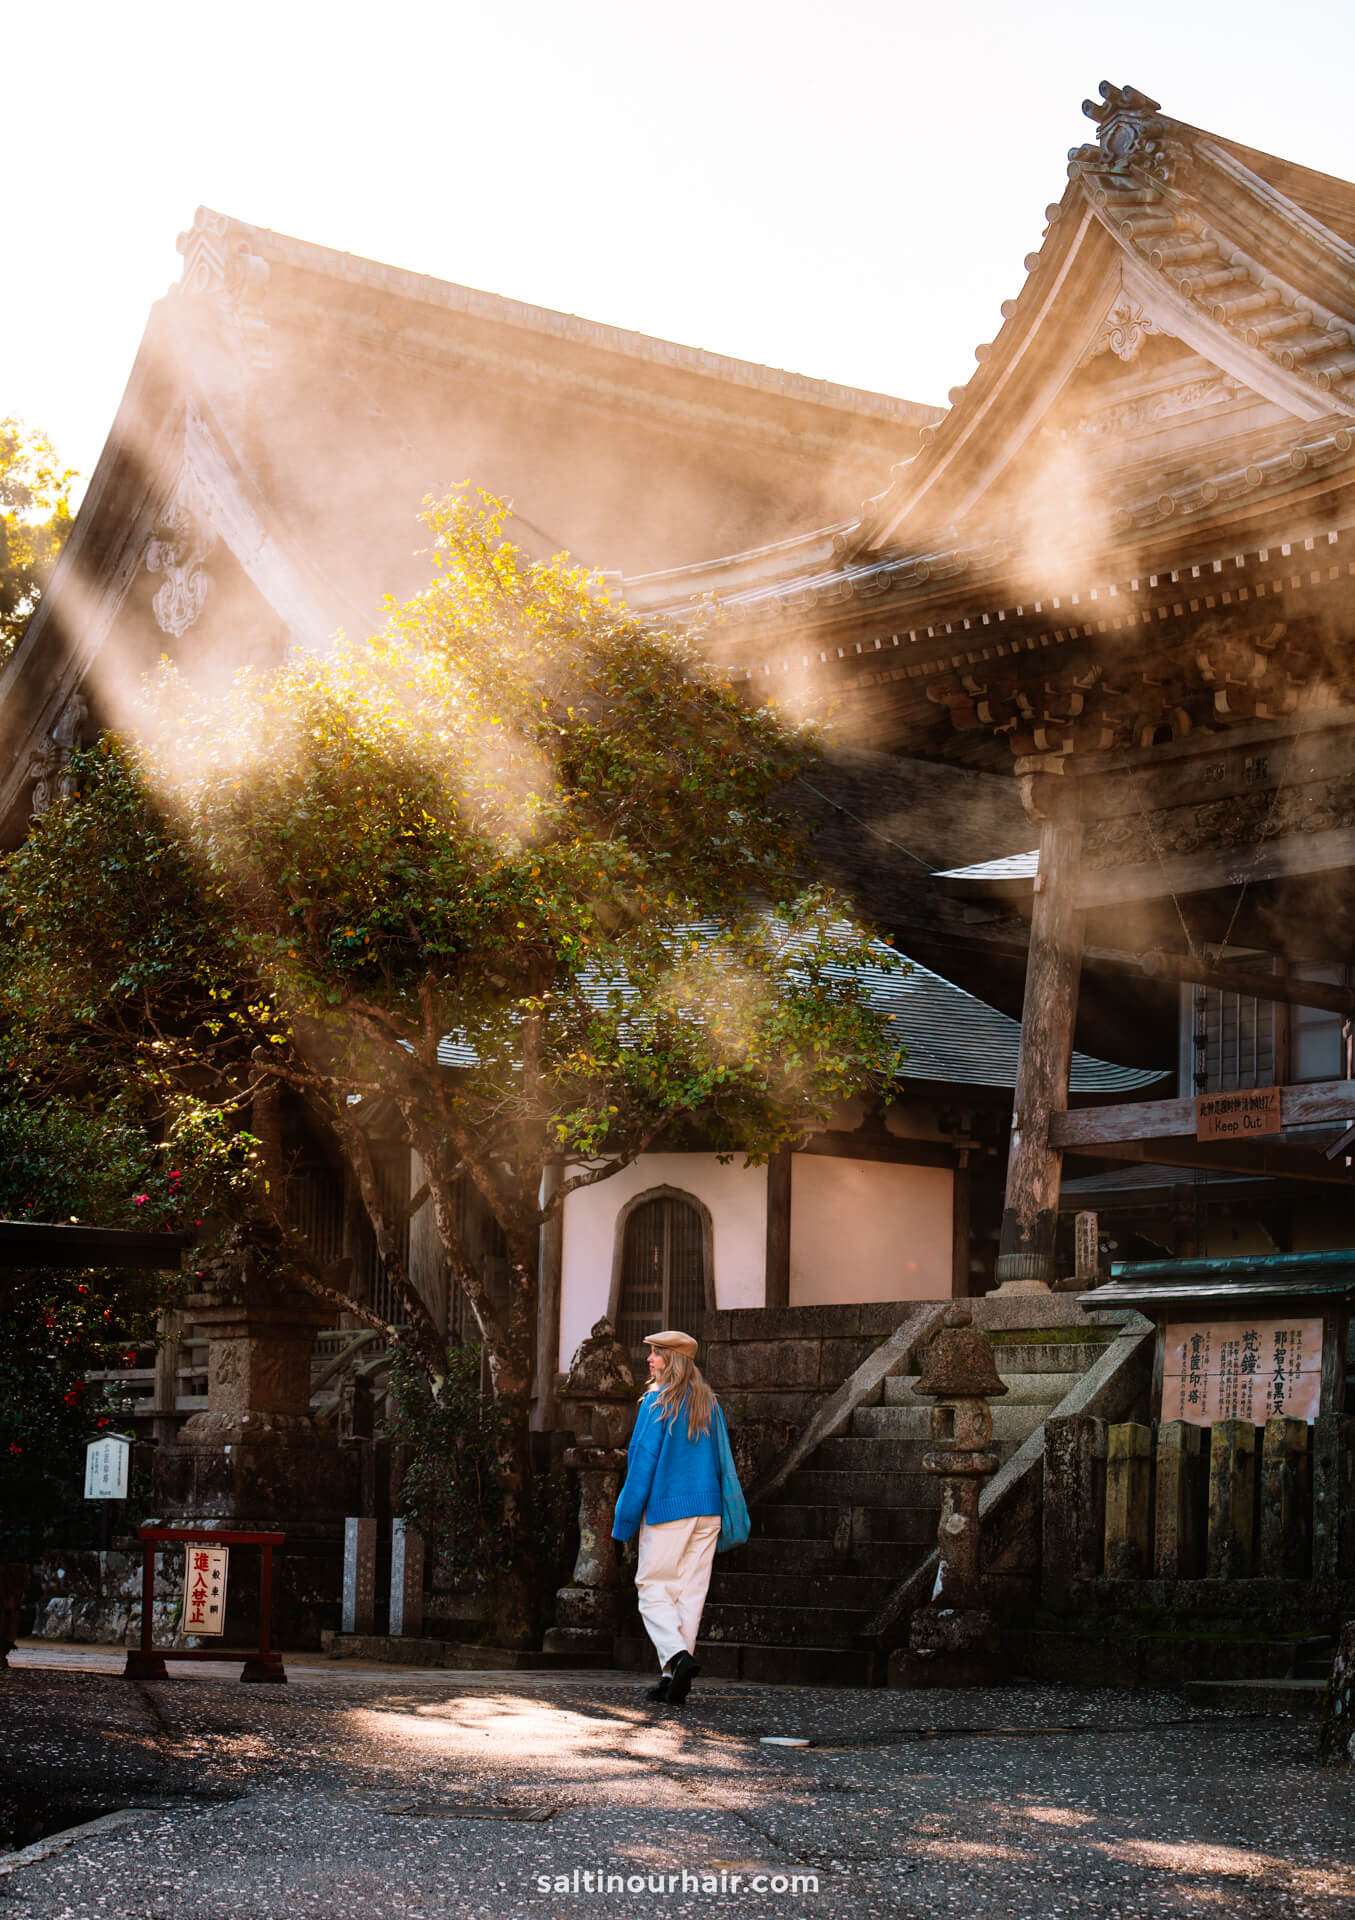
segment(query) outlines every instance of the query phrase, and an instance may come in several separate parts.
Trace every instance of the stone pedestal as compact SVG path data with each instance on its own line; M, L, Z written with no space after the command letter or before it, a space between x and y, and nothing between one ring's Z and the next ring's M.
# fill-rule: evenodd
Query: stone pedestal
M947 1310L941 1327L928 1348L917 1392L934 1400L929 1422L934 1449L923 1456L923 1469L941 1479L941 1513L938 1528L938 1572L931 1601L911 1617L908 1651L898 1650L889 1657L888 1684L901 1688L994 1685L1004 1681L998 1624L984 1603L979 1505L982 1482L998 1469L997 1457L986 1450L993 1434L988 1396L1006 1393L987 1342L972 1324L971 1310L958 1304Z
M566 1450L563 1465L578 1472L580 1544L571 1583L556 1592L555 1626L547 1632L544 1643L547 1651L609 1651L620 1621L621 1597L617 1546L611 1535L616 1503L626 1466L626 1451L619 1449L577 1447Z
M579 1474L579 1547L571 1583L556 1592L555 1625L545 1634L544 1649L556 1653L610 1653L621 1620L622 1598L620 1567L612 1529L616 1503L626 1466L625 1442L632 1424L638 1392L627 1352L617 1341L611 1323L603 1317L576 1353L559 1405L574 1432L576 1444L565 1452L563 1465Z
M1348 1622L1342 1627L1334 1660L1330 1687L1323 1707L1320 1730L1320 1757L1326 1765L1341 1767L1355 1767L1355 1622Z
M330 1322L330 1309L299 1290L265 1280L246 1263L232 1273L217 1274L184 1303L184 1320L205 1330L209 1341L208 1409L187 1419L176 1443L158 1447L154 1470L156 1513L167 1525L204 1525L286 1533L275 1575L277 1635L282 1645L317 1645L320 1628L339 1624L344 1517L359 1506L353 1449L340 1449L335 1431L317 1426L310 1416L310 1356L316 1332ZM232 1563L229 1634L249 1631L258 1591L253 1556L243 1549Z

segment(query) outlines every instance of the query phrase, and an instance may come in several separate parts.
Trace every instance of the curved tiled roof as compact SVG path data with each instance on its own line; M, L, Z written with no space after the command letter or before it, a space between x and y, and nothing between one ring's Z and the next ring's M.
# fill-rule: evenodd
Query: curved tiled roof
M867 976L858 976L873 1008L892 1022L891 1034L906 1051L903 1078L952 1085L1010 1089L1015 1086L1021 1028L1018 1022L917 962L907 961L903 967L886 972L883 967ZM1075 1051L1070 1074L1070 1093L1126 1093L1152 1086L1166 1077L1162 1071L1130 1068ZM462 1068L474 1064L472 1051L455 1036L447 1036L438 1048L442 1065ZM600 983L597 990L599 1005L605 1000L608 989ZM845 981L850 977L844 967L839 976Z

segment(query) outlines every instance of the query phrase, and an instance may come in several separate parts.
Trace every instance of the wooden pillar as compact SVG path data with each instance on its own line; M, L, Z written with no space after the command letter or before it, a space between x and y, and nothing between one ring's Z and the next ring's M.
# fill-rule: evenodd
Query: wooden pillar
M560 1366L559 1352L561 1317L563 1250L563 1206L544 1223L538 1235L538 1299L536 1373L532 1426L540 1431L554 1429L557 1420L556 1381ZM543 1174L541 1197L544 1206L558 1190L563 1179L559 1162L551 1162Z
M771 1309L789 1306L792 1158L790 1150L783 1150L770 1156L767 1171L767 1205L765 1283L765 1305Z
M1082 840L1081 822L1070 816L1075 795L1065 789L1057 815L1043 820L1029 946L1006 1190L996 1277L1000 1291L1030 1293L1048 1291L1054 1278L1055 1237L1063 1153L1049 1141L1051 1115L1066 1110L1081 967L1084 922L1075 904Z
M952 1268L951 1287L953 1298L967 1298L970 1294L970 1216L971 1176L967 1163L968 1155L961 1153L960 1160L965 1163L957 1165L953 1174L952 1232Z

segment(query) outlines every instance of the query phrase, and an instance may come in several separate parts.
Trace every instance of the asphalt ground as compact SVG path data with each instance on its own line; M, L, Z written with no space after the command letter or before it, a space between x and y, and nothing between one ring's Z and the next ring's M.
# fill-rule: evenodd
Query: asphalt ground
M181 1668L164 1684L126 1681L111 1650L27 1648L0 1681L0 1812L8 1811L11 1850L40 1813L84 1823L0 1856L0 1920L431 1920L447 1916L775 1916L775 1920L992 1915L1006 1920L1217 1915L1223 1920L1355 1919L1355 1775L1319 1768L1312 1720L1190 1709L1177 1695L1054 1687L922 1693L757 1687L699 1680L681 1712L651 1706L634 1674L471 1674L294 1662L288 1687L242 1686L228 1667ZM767 1736L810 1741L808 1746L767 1746Z

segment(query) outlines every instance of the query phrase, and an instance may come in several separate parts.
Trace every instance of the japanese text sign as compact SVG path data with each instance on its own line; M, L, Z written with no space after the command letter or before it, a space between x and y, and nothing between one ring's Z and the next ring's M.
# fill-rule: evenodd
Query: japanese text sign
M184 1599L181 1626L183 1633L195 1635L221 1635L224 1631L224 1622L227 1584L228 1548L201 1546L190 1543L186 1546Z
M1211 1324L1167 1323L1165 1333L1161 1418L1206 1426L1220 1420L1239 1419L1258 1425L1277 1415L1313 1422L1319 1413L1322 1348L1321 1318L1229 1320Z
M1200 1141L1239 1139L1279 1135L1283 1132L1280 1087L1203 1094L1196 1099L1196 1138Z
M106 1435L87 1444L85 1470L84 1495L85 1499L126 1499L128 1492L128 1479L131 1444L126 1437L119 1435Z

